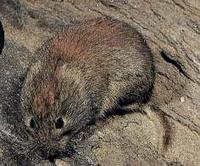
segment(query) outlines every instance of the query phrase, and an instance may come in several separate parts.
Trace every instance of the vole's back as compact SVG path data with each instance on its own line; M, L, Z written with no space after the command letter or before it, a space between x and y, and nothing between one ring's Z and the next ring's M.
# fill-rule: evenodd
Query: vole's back
M107 18L98 18L81 23L75 24L69 27L62 33L58 37L54 38L45 44L41 49L40 54L45 54L47 65L56 69L57 61L61 61L66 64L68 69L77 69L82 72L81 77L85 78L86 86L86 90L92 100L100 110L105 110L131 102L144 102L148 96L153 86L154 78L154 68L152 55L147 45L139 33L132 27L125 23Z

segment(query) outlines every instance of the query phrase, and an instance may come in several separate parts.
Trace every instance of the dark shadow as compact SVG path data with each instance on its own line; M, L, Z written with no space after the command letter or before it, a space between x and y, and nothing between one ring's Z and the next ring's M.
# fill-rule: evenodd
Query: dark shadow
M162 50L164 51L161 51L161 57L168 63L170 63L176 67L180 73L182 73L185 77L189 78L189 76L188 75L182 67L180 63L177 61L171 58L166 51Z
M3 26L0 20L0 53L1 55L4 45L4 33Z

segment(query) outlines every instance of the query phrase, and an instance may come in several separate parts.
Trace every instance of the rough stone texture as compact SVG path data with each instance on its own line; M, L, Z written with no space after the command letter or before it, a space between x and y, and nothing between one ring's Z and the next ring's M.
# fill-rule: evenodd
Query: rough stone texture
M47 38L56 34L66 25L68 25L77 20L83 20L99 16L110 16L117 19L122 20L137 28L143 35L149 44L155 57L156 69L156 80L154 92L150 103L156 107L151 108L145 107L146 114L135 113L122 116L115 116L111 117L104 122L97 123L96 126L90 126L78 136L78 142L75 147L76 153L72 158L61 159L57 160L53 163L46 161L40 161L40 165L55 165L59 166L66 165L100 165L104 166L111 165L127 166L131 165L146 165L181 166L181 165L196 166L200 165L200 57L200 0L87 0L81 1L75 0L0 0L0 19L4 26L6 42L0 60L0 105L1 125L13 133L18 133L20 121L15 109L18 102L21 79L32 59L38 57L33 57L34 52ZM162 121L156 112L160 111L164 114L169 126L163 125ZM171 139L167 145L164 144L163 136L167 133L164 132L169 132ZM1 151L1 163L5 162L3 147ZM20 165L36 165L27 161Z

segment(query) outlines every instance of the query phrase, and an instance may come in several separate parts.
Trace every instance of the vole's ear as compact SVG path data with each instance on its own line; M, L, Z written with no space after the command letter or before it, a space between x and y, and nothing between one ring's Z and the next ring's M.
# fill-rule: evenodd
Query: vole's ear
M4 33L3 26L0 20L0 53L1 55L4 45Z

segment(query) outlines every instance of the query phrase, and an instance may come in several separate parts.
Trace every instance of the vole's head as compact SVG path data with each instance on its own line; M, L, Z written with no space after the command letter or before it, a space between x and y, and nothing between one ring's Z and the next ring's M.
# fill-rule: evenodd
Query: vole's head
M82 73L77 69L66 65L58 60L54 62L48 62L49 64L43 62L39 62L32 66L28 73L24 83L21 95L21 103L24 123L30 137L30 141L36 142L39 151L41 151L44 156L48 158L49 156L56 155L60 152L65 152L67 146L72 136L83 127L92 119L94 114L91 108L90 100L89 100L85 82L82 78Z

